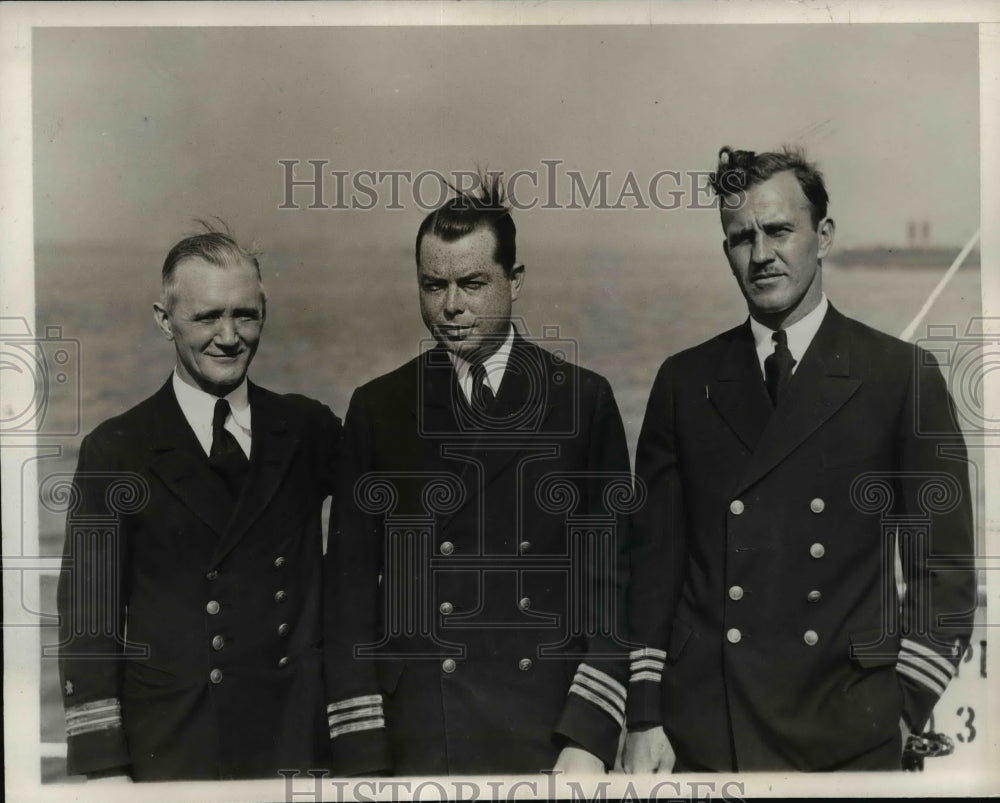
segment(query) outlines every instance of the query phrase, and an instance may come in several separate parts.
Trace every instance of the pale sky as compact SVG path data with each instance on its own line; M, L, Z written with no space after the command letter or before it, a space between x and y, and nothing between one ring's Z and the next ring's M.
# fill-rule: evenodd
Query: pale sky
M283 210L283 160L323 159L352 176L363 170L468 170L479 164L503 171L544 170L543 159L562 159L560 171L579 170L591 183L601 169L609 172L609 195L616 198L631 170L643 191L657 171L711 171L721 145L765 151L786 142L803 144L827 175L840 246L904 242L908 219L930 219L935 241L960 246L979 225L979 141L978 35L975 25L829 25L525 27L36 29L33 44L33 86L36 241L143 244L162 254L199 216L220 215L242 236L257 238L273 248L318 243L329 248L409 248L423 213L404 184L400 211L387 210L389 185L373 211ZM534 210L515 213L521 237L563 248L689 252L718 249L717 214L708 210ZM665 178L660 186L663 201L676 186ZM559 194L569 198L569 180L561 173ZM422 185L433 199L435 184Z

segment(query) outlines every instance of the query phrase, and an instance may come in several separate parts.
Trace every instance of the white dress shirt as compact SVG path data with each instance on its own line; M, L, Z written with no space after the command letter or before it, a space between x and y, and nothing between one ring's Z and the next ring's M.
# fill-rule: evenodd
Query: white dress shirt
M512 324L507 337L495 353L484 361L486 382L493 392L495 398L498 394L500 387L508 362L514 338L514 329ZM456 372L459 385L467 401L471 402L472 386L471 363L449 351L448 355L451 360Z
M796 362L792 369L793 374L800 364L803 356L813 339L821 324L829 306L825 292L816 307L800 320L785 329L788 348ZM758 322L751 315L750 322L762 375L766 375L764 368L765 361L774 351L775 345L772 339L773 330Z
M206 454L210 454L213 437L212 424L217 397L187 383L180 377L175 369L173 376L173 389L181 410ZM230 404L230 413L223 427L233 435L245 454L249 457L251 446L251 411L248 398L247 381L245 377L240 385L224 397Z

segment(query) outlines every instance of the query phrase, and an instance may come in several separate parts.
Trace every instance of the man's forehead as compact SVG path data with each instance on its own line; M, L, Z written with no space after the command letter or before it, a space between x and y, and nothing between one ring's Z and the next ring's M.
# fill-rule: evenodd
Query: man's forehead
M732 195L726 196L725 201L733 206L724 206L721 215L724 228L751 226L755 224L783 219L800 211L811 214L811 206L793 172L783 171L762 182L754 185L745 190L742 196Z
M490 229L481 227L455 240L446 240L432 233L428 233L421 242L420 257L418 268L421 274L430 275L441 275L470 274L484 271L492 267L503 269L495 260L496 238Z
M186 297L195 300L199 303L217 303L216 299L237 296L242 298L263 296L259 275L256 268L246 261L220 266L198 257L191 257L181 261L176 265L173 277L167 289L173 295Z
M252 272L256 279L257 270L253 264L245 259L221 265L214 263L200 256L187 256L176 263L174 270L175 275L195 273L213 275L227 272L243 273Z
M248 263L221 267L197 258L179 262L176 268L173 281L168 289L170 295L186 306L215 308L263 306L264 294L255 268Z

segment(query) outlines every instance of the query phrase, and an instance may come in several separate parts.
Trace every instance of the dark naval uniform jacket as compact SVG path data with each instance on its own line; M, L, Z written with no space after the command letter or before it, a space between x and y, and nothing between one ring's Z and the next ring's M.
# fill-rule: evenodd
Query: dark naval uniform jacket
M356 390L345 421L345 458L337 503L339 524L328 553L332 604L326 631L330 732L336 773L454 774L527 773L552 768L561 747L571 741L613 765L624 718L626 656L613 621L619 610L616 544L632 492L624 430L609 384L601 377L515 335L498 395L486 418L477 419L462 394L446 351L441 346Z
M637 453L637 475L647 485L648 504L636 514L629 609L631 632L644 647L633 654L629 701L629 728L663 724L682 768L725 771L900 768L900 718L919 731L950 678L970 634L975 597L971 503L965 446L941 372L931 354L849 319L830 307L776 408L767 396L749 322L665 361L651 391ZM898 542L907 589L901 605L893 575L894 541Z
M250 383L247 388L252 418L252 443L248 472L239 500L234 502L184 417L169 380L154 396L96 428L82 443L67 521L67 537L58 591L61 620L60 672L67 722L68 772L75 775L122 767L136 780L274 777L278 768L326 767L329 763L322 684L321 614L322 502L332 491L341 435L341 423L327 407L299 395L278 395Z

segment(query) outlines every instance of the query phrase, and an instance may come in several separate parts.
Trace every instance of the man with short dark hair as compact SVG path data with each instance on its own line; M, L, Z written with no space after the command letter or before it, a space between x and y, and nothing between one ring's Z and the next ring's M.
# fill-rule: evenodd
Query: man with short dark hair
M344 466L337 496L338 526L331 540L329 584L334 598L326 628L330 698L328 709L335 772L345 774L525 774L551 769L600 772L614 763L624 716L624 653L617 645L616 517L631 489L624 429L608 381L529 341L514 329L510 312L523 287L525 269L516 259L514 226L496 178L477 195L461 193L427 216L417 233L416 256L420 311L437 345L396 370L356 390L345 420Z
M58 591L61 621L60 678L66 713L69 773L151 780L276 777L278 769L328 766L329 751L325 728L321 652L321 505L333 489L342 424L326 406L302 396L274 394L245 378L258 346L266 315L258 259L227 234L211 231L182 240L169 252L162 270L163 293L153 310L156 324L175 348L177 365L164 386L148 400L97 427L81 444Z
M825 298L821 269L835 235L822 175L795 150L760 154L723 148L712 183L720 199L724 251L751 314L746 323L666 360L654 381L637 450L637 475L647 485L649 503L635 515L629 598L630 635L643 647L633 652L624 765L628 771L706 771L899 769L906 732L922 729L968 641L975 598L971 505L965 447L943 378L931 354L841 315ZM901 608L893 571L898 546L907 585Z

